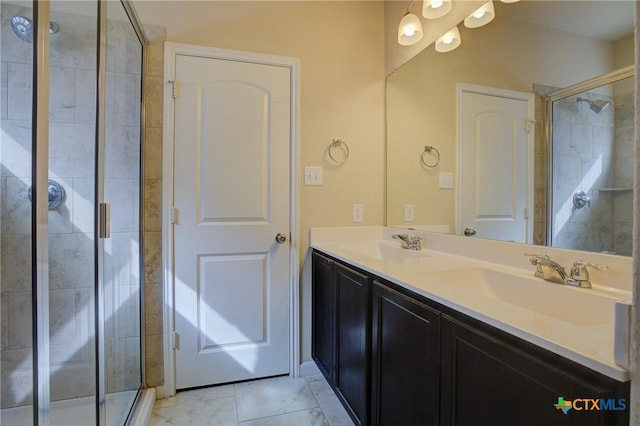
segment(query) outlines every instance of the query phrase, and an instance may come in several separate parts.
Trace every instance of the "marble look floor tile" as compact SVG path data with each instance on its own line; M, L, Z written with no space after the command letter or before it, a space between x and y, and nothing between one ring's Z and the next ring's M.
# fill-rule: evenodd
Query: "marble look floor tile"
M307 383L315 397L328 422L332 426L351 426L355 424L353 422L329 385L325 379L321 374L314 375L305 377Z
M189 404L195 401L204 401L226 397L235 397L234 385L230 384L231 385L226 385L212 386L210 387L179 392L173 397L157 400L154 407L154 411L156 409L173 406L180 404Z
M251 382L240 383L235 385L238 414L238 418L240 422L304 410L318 407L318 404L304 378L293 379L289 377L281 377Z
M313 409L305 410L274 416L239 423L239 425L246 426L298 426L302 425L307 426L329 426L329 424L322 412L318 407Z
M183 398L183 402L173 405L154 409L152 417L149 423L150 426L171 425L185 426L190 425L198 426L213 425L237 425L237 420L235 398L231 396L213 399L203 400L189 400L189 398Z

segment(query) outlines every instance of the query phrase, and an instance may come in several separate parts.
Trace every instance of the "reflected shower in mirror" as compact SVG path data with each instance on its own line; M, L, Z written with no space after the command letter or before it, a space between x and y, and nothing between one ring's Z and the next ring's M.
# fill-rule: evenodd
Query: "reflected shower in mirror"
M550 121L545 101L550 94L626 67L634 63L633 2L629 1L523 1L511 4L495 3L496 18L486 26L472 30L460 25L462 45L450 53L438 53L431 45L387 77L387 225L424 229L436 225L460 236L466 228L477 231L475 237L497 239L629 255L628 249L622 249L626 223L623 219L612 219L617 231L602 216L598 221L599 237L586 237L596 229L573 224L577 217L596 210L604 193L595 186L574 189L572 196L582 190L592 203L576 210L572 201L568 206L573 216L553 216L552 205L566 199L565 194L555 196L556 186L560 185L559 174L573 174L574 178L593 158L582 152L559 167L551 163L553 142L547 132ZM520 146L512 145L513 157L497 146L476 148L471 154L467 149L469 145L460 140L466 129L482 129L481 121L505 124L505 114L491 118L483 105L479 115L465 115L462 106L464 88L480 93L520 99L532 98L521 118L512 118L514 131L527 136L513 139L513 144L525 144L526 156ZM555 109L558 116L558 104L568 103L570 110L583 117L591 116L596 123L620 121L626 113L619 105L620 100L615 89L588 88L559 102ZM496 230L516 220L525 223L517 236L503 232L490 234L484 232L479 225L493 219ZM430 169L421 165L420 158L425 146L435 146L440 152L440 164ZM588 142L586 150L593 154L593 143L600 144L598 137L587 136L589 124L574 123L573 136ZM463 193L462 184L470 176L476 192ZM568 245L569 233L576 242L595 239L608 242ZM604 188L618 188L614 175L608 174ZM486 198L485 194L506 196L498 202ZM562 233L552 228L553 223L565 223ZM440 184L453 174L453 186ZM621 132L613 124L605 132ZM593 134L605 131L600 126L590 130ZM614 157L618 141L610 147ZM608 197L623 197L621 191ZM486 141L494 137L485 131ZM477 182L495 182L495 186ZM502 174L512 169L513 175Z
M552 184L551 215L549 238L552 246L571 249L609 253L630 256L632 249L631 239L632 235L633 161L635 143L633 77L628 77L615 82L577 93L565 92L557 99L553 94L548 97L552 103L552 117L551 127L553 180Z

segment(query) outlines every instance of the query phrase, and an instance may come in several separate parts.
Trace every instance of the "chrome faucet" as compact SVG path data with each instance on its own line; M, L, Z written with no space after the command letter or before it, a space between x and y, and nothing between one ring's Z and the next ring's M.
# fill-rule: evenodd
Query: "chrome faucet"
M546 255L526 255L531 256L529 260L531 264L536 266L537 268L534 276L549 281L564 284L567 278L567 274L564 268L559 264L551 259Z
M536 266L536 271L534 276L549 281L584 288L593 288L589 279L588 267L600 270L607 270L608 266L591 263L580 260L575 261L568 277L564 268L556 262L551 259L546 255L539 255L525 254L525 256L530 256L530 260L531 264Z
M391 238L400 240L401 247L405 249L414 250L418 251L422 249L421 241L422 243L422 238L418 236L410 236L406 234L393 234Z

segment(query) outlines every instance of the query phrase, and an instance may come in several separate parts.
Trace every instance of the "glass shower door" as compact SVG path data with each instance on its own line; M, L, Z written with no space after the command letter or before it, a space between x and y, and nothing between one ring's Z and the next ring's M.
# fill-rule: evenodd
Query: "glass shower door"
M48 218L49 272L49 337L51 425L90 425L96 423L96 311L95 307L96 257L95 219L96 201L96 90L97 82L98 16L97 1L81 2L55 0L50 2L49 59L49 213Z
M105 131L104 146L104 202L110 205L110 236L104 240L102 282L104 297L104 318L106 385L106 425L124 424L141 385L141 277L140 264L141 242L140 192L141 172L141 98L142 46L120 2L107 2L106 49Z

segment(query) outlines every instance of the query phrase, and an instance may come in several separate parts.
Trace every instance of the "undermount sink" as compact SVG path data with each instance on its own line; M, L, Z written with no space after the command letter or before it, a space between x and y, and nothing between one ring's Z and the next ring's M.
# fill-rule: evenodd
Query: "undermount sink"
M430 283L436 283L441 293L451 292L456 294L457 299L461 297L478 300L483 296L529 311L548 316L564 322L580 326L591 326L613 322L615 300L597 293L560 284L551 283L537 278L530 278L478 267L453 269L426 272L425 275Z
M429 257L429 255L421 251L410 250L401 248L399 243L396 244L384 242L359 242L357 243L342 244L340 248L357 256L363 256L371 259L393 261L404 261L419 258Z

